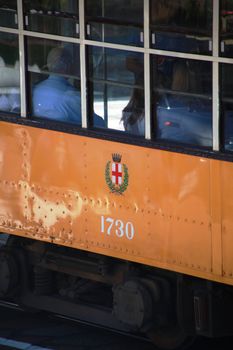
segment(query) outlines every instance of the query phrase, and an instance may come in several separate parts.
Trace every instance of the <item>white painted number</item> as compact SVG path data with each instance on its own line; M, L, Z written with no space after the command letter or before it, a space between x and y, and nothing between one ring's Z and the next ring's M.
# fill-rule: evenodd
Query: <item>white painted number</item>
M109 225L107 231L107 235L110 235L111 233L111 231L114 221L115 220L109 217L107 219L106 217L106 222L110 224Z
M124 222L122 220L118 219L116 220L110 217L105 218L104 216L101 216L101 233L104 233L110 236L113 233L111 232L115 233L117 237L122 238L124 235L127 239L132 240L134 237L134 233L135 233L133 224L131 222L127 222L125 225Z
M119 237L123 237L124 235L124 223L120 220L116 220L115 222L115 226L117 227L115 231L117 236Z
M125 233L126 231L126 236L129 240L133 239L134 235L134 227L132 223L131 222L127 222L126 224Z

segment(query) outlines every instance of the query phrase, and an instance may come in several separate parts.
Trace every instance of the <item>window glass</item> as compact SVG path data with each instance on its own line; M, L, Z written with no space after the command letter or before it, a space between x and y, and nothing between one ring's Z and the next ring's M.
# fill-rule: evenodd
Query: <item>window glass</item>
M233 83L232 79L233 71L233 65L229 64L222 64L221 67L221 95L222 99L221 104L223 128L224 144L226 150L233 151Z
M77 36L79 31L78 20L78 1L74 0L54 0L50 1L46 0L29 0L24 0L25 25L28 30L47 33L60 35L65 36Z
M98 41L103 41L120 44L127 44L135 46L142 46L143 44L142 32L143 24L143 0L132 0L128 1L120 0L116 0L112 1L106 0L101 1L97 0L86 0L86 12L87 34L88 38Z
M93 115L92 110L104 119L106 128L123 131L136 135L143 136L145 127L144 122L144 86L143 63L143 56L142 54L119 50L94 47L88 47L89 67L89 101L90 115ZM93 124L97 127L96 123Z
M27 38L28 65L28 76L30 96L30 104L29 108L30 112L33 116L42 117L49 119L71 123L81 124L81 110L80 85L79 46L74 44L35 38Z
M220 1L220 51L222 56L229 57L233 57L233 1L231 0L224 0Z
M156 135L157 139L172 141L185 144L212 147L212 141L212 74L211 63L207 62L158 56L153 56L152 60L153 68L153 118L156 129Z
M155 48L164 50L206 54L211 54L212 48L212 0L151 0L150 13L150 24L152 35L152 47Z
M13 113L20 113L20 85L19 62L18 39L17 35L6 33L0 33L0 111L5 111Z
M17 11L17 0L0 0L0 26L6 27L15 28L18 26Z

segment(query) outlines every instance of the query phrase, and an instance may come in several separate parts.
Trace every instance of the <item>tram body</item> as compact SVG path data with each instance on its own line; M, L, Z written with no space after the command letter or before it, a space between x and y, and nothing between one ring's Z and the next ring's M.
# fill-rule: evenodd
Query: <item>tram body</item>
M137 0L125 4L120 0L105 3L92 0L66 1L50 7L46 2L12 1L7 5L0 5L0 236L7 241L0 248L0 298L18 302L24 308L45 310L130 333L143 333L151 339L158 348L173 350L190 344L197 335L209 337L233 335L233 279L232 232L233 188L232 184L233 164L232 148L233 130L233 97L232 93L233 55L231 35L232 5L228 0L204 1L198 5L198 16L194 10L197 5L195 1ZM173 15L173 23L163 18ZM112 5L119 5L115 14ZM131 23L128 17L129 13L133 14Z
M6 123L1 124L1 149L4 150L1 165L1 197L2 203L1 228L3 232L94 252L151 266L163 268L223 283L232 284L231 230L232 184L231 186L232 163L160 150L149 149L90 138ZM121 164L127 167L128 178L125 191L121 193L108 186L106 172L109 162L114 165L113 154L121 155Z

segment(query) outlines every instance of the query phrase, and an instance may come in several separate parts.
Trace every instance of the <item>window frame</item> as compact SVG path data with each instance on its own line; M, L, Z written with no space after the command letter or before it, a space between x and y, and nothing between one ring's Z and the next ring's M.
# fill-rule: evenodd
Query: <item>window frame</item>
M86 35L85 12L85 0L79 0L79 28L80 30L78 38L61 36L57 35L30 31L26 30L24 26L23 0L17 0L18 28L0 27L0 32L4 32L17 34L19 43L20 79L21 117L25 119L30 119L27 108L27 100L28 94L26 80L26 64L27 62L25 48L25 38L30 37L37 37L52 40L60 40L64 42L78 44L80 47L80 60L81 100L82 126L83 130L88 128L87 108L87 96L86 91L87 83L86 66L87 62L86 57L86 47L91 46L95 46L141 53L144 55L144 67L145 119L145 140L153 141L156 146L156 140L152 140L152 136L151 103L151 93L152 89L150 76L151 68L150 55L161 55L171 57L184 58L201 61L207 61L212 63L212 110L213 146L211 150L216 151L220 151L220 132L221 128L220 117L220 82L219 71L221 63L233 64L233 58L228 58L221 56L219 51L220 39L220 30L219 26L220 12L220 0L213 0L212 49L212 55L205 55L193 54L181 52L167 51L157 49L150 47L151 39L149 15L150 0L144 0L143 3L144 20L143 29L144 43L143 47L139 47L89 40ZM180 146L176 144L174 148ZM181 146L185 148L186 144Z

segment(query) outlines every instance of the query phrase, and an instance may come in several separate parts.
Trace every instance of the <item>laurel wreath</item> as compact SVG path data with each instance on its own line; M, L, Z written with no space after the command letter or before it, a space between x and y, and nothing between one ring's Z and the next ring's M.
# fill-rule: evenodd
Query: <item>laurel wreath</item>
M112 193L121 194L127 189L128 185L129 176L128 173L128 169L126 165L124 164L123 163L124 175L124 179L122 184L118 187L116 187L113 183L111 179L110 171L110 167L111 161L108 161L106 166L105 173L105 178L106 182Z

